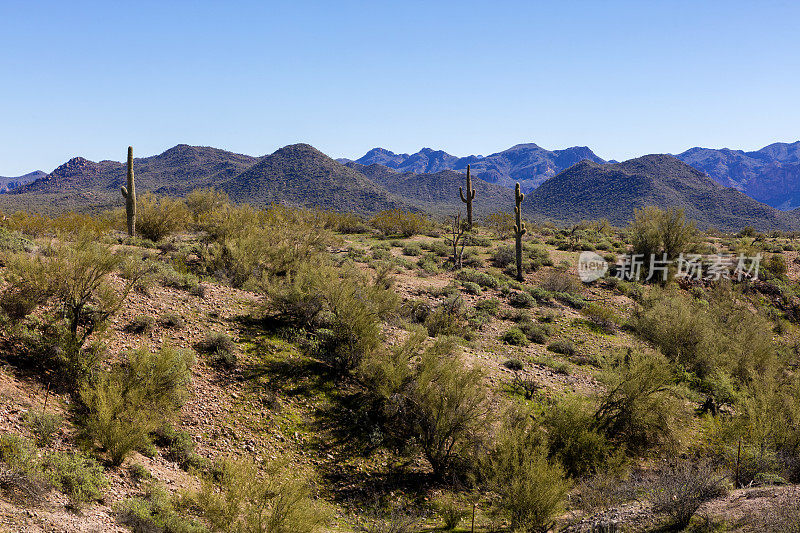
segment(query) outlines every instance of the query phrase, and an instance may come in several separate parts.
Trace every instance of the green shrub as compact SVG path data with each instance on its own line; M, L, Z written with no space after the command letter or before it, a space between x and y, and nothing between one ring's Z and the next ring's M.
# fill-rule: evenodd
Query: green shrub
M10 283L0 298L0 307L20 321L39 308L43 308L42 316L30 321L31 349L40 367L50 368L66 386L77 387L94 373L102 358L103 351L96 339L107 327L110 319L119 309L136 280L129 280L120 292L110 282L110 275L121 264L121 259L107 247L91 241L87 237L70 244L57 244L37 255L20 254L11 258L8 264L8 278Z
M524 320L517 323L517 328L524 333L528 340L537 344L545 344L550 333L548 328L543 325L534 323L529 320Z
M434 505L439 515L443 521L443 529L446 531L452 531L469 515L468 511L459 505L458 501L452 495L442 495L435 500Z
M647 354L629 351L607 367L603 378L607 386L606 392L601 395L600 404L595 415L599 429L611 439L626 445L634 454L658 447L673 450L677 448L682 430L685 425L686 413L679 396L673 385L674 380L668 362L659 354Z
M262 474L252 463L225 461L216 468L219 473L217 483L207 480L203 482L201 489L194 499L200 513L214 531L242 533L257 531L272 533L313 533L321 531L327 520L327 515L319 504L311 498L309 484L294 476L289 469L279 464L270 465Z
M594 303L589 304L580 311L588 321L605 333L613 333L619 320L615 313L610 308Z
M197 351L211 356L213 363L229 369L235 367L238 359L238 350L236 344L227 333L215 331L217 332L208 332L202 340L197 343L196 347Z
M451 254L451 249L444 241L436 240L431 241L425 241L421 243L421 247L425 250L431 252L439 257L447 257Z
M56 413L50 413L31 411L27 411L23 417L23 421L28 425L35 437L38 446L46 447L52 444L56 433L58 432L63 421L63 416Z
M431 253L426 253L421 256L417 263L417 264L421 270L428 274L436 274L440 272L440 265L438 260L435 254Z
M17 253L20 252L28 252L34 250L34 244L17 231L12 231L2 227L0 227L0 253L5 252Z
M141 236L155 242L184 229L188 221L189 213L183 201L166 197L158 197L151 193L147 193L137 197L137 215L136 230Z
M491 256L491 260L494 265L500 268L504 268L510 265L516 261L515 248L513 245L501 245L492 251Z
M81 405L77 409L77 421L82 431L82 437L90 443L98 443L108 452L112 463L119 465L131 451L145 447L150 443L149 434L175 415L185 398L193 357L191 353L178 351L170 348L163 348L154 354L146 350L138 350L130 353L125 363L120 363L101 375L95 384L83 387L80 392Z
M179 330L185 328L185 322L183 318L180 314L172 312L168 312L163 315L159 321L162 326L166 328Z
M573 342L569 339L557 339L547 346L548 350L555 353L567 356L573 356L575 353L575 348Z
M433 337L463 334L463 300L460 295L456 295L445 300L426 317L424 324L428 332L429 336Z
M99 500L102 496L102 490L107 484L103 469L95 460L80 453L55 453L46 454L43 461L42 468L57 489L67 495L75 507L86 503Z
M198 521L189 519L184 517L175 498L162 488L156 485L151 484L146 489L144 497L131 498L115 504L115 510L121 523L129 527L133 532L191 533L206 533L208 529Z
M524 369L524 364L518 359L509 359L503 363L503 366L513 371L520 371Z
M185 204L189 214L194 223L200 223L213 212L226 206L230 206L230 199L226 193L217 191L212 188L200 188L192 190L185 198Z
M140 334L149 332L154 329L156 322L153 317L145 315L138 315L125 326L125 331L131 333Z
M465 292L469 294L481 296L482 292L481 286L476 283L470 282L462 282L462 286Z
M564 293L574 295L581 293L583 289L581 282L573 275L568 272L560 270L553 270L544 274L541 279L540 286L545 290L554 293Z
M503 429L491 461L491 474L492 486L498 495L497 510L510 521L511 531L546 531L554 526L553 518L563 509L563 501L570 488L570 484L564 475L563 468L556 462L550 462L547 457L547 450L543 442L543 438L535 428L531 427L528 416L507 423Z
M530 308L535 306L537 302L535 298L530 294L526 292L518 291L520 292L514 291L509 294L508 299L510 305L514 307L521 308Z
M550 459L559 461L564 467L568 475L576 479L602 471L613 452L612 447L604 435L596 430L593 414L584 403L576 398L568 398L545 410L543 425L547 431L547 442Z
M664 354L702 378L717 371L724 371L741 381L748 380L751 370L761 371L771 365L775 355L768 323L764 318L754 314L736 295L723 287L717 287L710 296L710 305L685 295L678 291L653 291L634 314L631 322L636 333L659 347Z
M486 314L490 316L495 316L498 314L500 307L500 301L495 298L481 300L476 303L474 307L476 311Z
M516 327L512 327L507 331L503 334L502 339L506 344L517 346L527 346L529 342L525 334Z
M198 469L203 466L204 459L195 453L195 446L191 436L188 432L178 430L170 425L166 425L159 428L155 431L155 443L160 446L167 448L165 458L178 464L182 468L186 470L191 468Z
M489 274L472 269L465 268L458 271L455 276L457 280L475 283L485 288L496 289L499 287L499 280L495 277Z
M374 216L370 221L370 225L376 229L385 236L394 236L411 237L411 236L424 233L430 228L431 224L423 215L400 209L382 211Z
M418 242L410 242L403 245L402 250L402 254L409 256L420 256L422 253L422 248Z

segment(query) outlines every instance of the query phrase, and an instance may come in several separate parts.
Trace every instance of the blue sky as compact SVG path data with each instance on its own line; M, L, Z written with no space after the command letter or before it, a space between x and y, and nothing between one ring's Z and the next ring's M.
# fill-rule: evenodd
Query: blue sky
M522 142L533 142L550 149L587 144L603 158L623 159L653 152L679 152L695 145L755 149L776 141L791 142L800 139L800 4L794 2L565 1L557 2L415 2L250 2L224 1L50 2L4 0L0 2L0 175L16 175L36 169L48 171L76 154L92 159L124 159L127 145L134 145L137 156L154 155L178 143L208 145L255 155L267 154L288 143L307 142L335 157L357 157L376 145L407 153L428 145L458 155L495 152Z

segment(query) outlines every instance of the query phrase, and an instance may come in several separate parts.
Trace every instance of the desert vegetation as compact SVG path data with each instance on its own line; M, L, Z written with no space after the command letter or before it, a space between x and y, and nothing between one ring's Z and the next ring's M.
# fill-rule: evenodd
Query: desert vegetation
M613 531L624 524L626 530L779 530L798 521L796 508L775 503L791 497L800 482L799 266L794 233L701 232L679 211L644 208L627 227L591 220L565 228L528 219L519 189L514 213L495 213L485 219L434 218L401 209L384 210L371 217L275 205L263 209L231 202L223 192L200 188L182 199L135 193L131 171L127 197L135 206L95 215L68 214L51 217L22 212L6 214L0 228L0 400L3 404L0 474L4 513L24 522L33 507L40 519L73 526L102 516L115 527L139 531L313 532L318 531ZM676 257L687 254L763 256L759 277L625 279L613 264L629 253ZM608 276L583 284L577 274L579 253L591 249L612 263ZM762 498L764 513L740 512L741 501ZM481 202L467 181L464 203Z

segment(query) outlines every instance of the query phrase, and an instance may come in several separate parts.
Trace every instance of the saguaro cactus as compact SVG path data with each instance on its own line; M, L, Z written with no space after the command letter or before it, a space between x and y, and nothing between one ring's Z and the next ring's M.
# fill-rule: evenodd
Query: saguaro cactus
M527 231L525 223L522 221L521 212L521 205L525 195L520 190L520 184L516 182L515 193L515 226L514 230L515 234L515 246L516 256L517 280L522 281L524 280L522 265L522 237Z
M133 165L133 148L129 145L127 159L127 187L121 187L121 192L126 201L127 228L129 236L133 237L135 235L136 215L136 196Z
M472 187L470 171L470 164L467 167L466 186L467 190L466 198L462 187L459 187L459 191L462 202L466 203L467 209L467 229L471 230L473 225L472 208L472 201L475 197L476 191Z

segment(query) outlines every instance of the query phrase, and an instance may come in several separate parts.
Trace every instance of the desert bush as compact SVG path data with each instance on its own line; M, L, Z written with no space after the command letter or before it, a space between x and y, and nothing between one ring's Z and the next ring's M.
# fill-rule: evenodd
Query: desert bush
M461 281L476 283L482 287L487 288L495 289L499 287L499 281L495 276L469 268L465 268L457 271L455 278Z
M788 270L787 262L783 254L778 253L770 255L766 262L765 267L767 271L774 276L779 278L785 276Z
M532 342L539 344L545 344L550 332L548 327L540 324L536 324L529 320L523 320L517 323L517 328L524 333L527 338Z
M95 384L83 387L80 392L81 405L76 408L77 422L81 429L83 439L90 443L98 443L108 452L112 462L118 466L131 451L147 446L150 442L149 434L173 417L184 401L193 361L193 354L164 347L153 355L147 350L138 350L130 353L124 363L119 363L101 375Z
M609 308L595 303L591 303L582 309L581 308L581 313L586 319L590 323L605 333L613 333L619 320L615 313Z
M573 356L575 353L575 348L573 342L569 339L557 339L548 345L547 348L550 351L559 354L567 356Z
M274 204L268 210L258 210L249 206L228 206L212 211L201 225L208 235L206 246L201 252L201 257L206 273L229 281L235 286L251 286L256 288L273 276L282 276L295 272L299 265L320 255L332 238L320 220L308 212Z
M206 354L212 357L212 362L226 368L232 368L236 366L238 355L238 350L235 342L229 335L223 332L208 332L202 340L197 343L196 348L198 352Z
M502 335L501 339L507 344L515 346L527 346L529 342L527 337L520 329L516 327L512 327Z
M431 252L439 257L447 257L450 255L451 249L443 240L434 240L430 241L424 241L420 243L423 250Z
M377 502L368 507L356 517L356 531L360 533L415 533L426 518L424 513L419 510L410 509L406 506L395 502L387 507Z
M37 499L42 497L47 491L54 488L67 495L74 507L79 507L85 503L99 499L102 495L102 489L107 485L102 467L93 459L80 453L51 451L41 452L29 441L21 437L9 434L5 434L0 437L0 460L7 465L6 469L0 468L0 487L16 495Z
M495 316L498 314L500 307L500 301L494 297L489 299L483 299L476 303L474 307L477 312L484 313L490 316Z
M198 469L203 466L205 460L195 452L195 446L191 436L188 432L175 429L172 425L167 424L158 428L153 434L155 444L166 448L165 458L176 463L182 468L186 470L191 468Z
M120 308L125 298L135 283L135 276L127 282L121 292L116 291L109 279L122 260L107 247L85 239L70 244L58 244L36 255L19 254L10 259L8 266L9 285L0 298L2 308L20 321L38 308L44 308L44 313L31 323L33 333L31 351L38 356L36 363L56 369L66 385L78 386L94 372L103 354L99 343L90 341L105 331L109 320Z
M11 253L28 252L34 250L34 244L19 232L0 227L0 253Z
M137 219L136 230L142 236L152 241L157 242L168 236L184 229L188 221L189 213L183 201L166 197L158 197L151 193L147 193L137 197Z
M539 282L542 289L555 293L564 293L576 295L581 293L583 289L581 282L576 277L565 271L559 270L553 270L544 274Z
M515 223L514 214L510 212L505 212L499 211L491 214L486 217L485 224L499 239L504 240L508 238L513 234Z
M180 314L173 312L167 312L160 318L159 322L163 327L177 330L185 328L185 322L183 318Z
M78 507L85 503L98 500L102 497L102 490L107 484L103 469L95 460L80 453L62 452L53 452L44 455L42 466L43 470L49 478L54 487L68 496L74 506Z
M230 205L230 200L227 194L223 192L217 191L212 188L200 188L192 190L185 198L185 204L189 214L194 223L199 223L213 212Z
M422 254L422 248L418 242L410 242L403 245L402 250L402 254L409 256L418 256Z
M515 248L513 245L501 245L492 251L491 258L492 263L499 268L504 268L514 263L516 259Z
M383 236L396 236L409 237L419 234L424 234L431 226L430 221L423 215L400 209L382 211L374 216L370 221L370 225L379 231Z
M727 488L724 483L724 477L717 474L708 462L693 463L687 460L673 465L662 473L653 483L651 494L654 512L668 515L672 521L672 525L681 529L688 525L693 515L702 504L726 494Z
M480 286L476 283L470 282L462 282L462 285L464 292L474 295L478 295L478 296L482 294L482 290Z
M452 531L469 515L468 511L462 507L456 499L452 495L444 494L435 499L434 505L439 515L443 521L443 529L446 531Z
M674 380L669 364L661 354L629 351L607 366L604 377L607 389L600 397L600 403L595 415L597 427L611 439L623 444L635 454L656 447L677 450L686 418L685 409L673 384Z
M497 511L509 520L512 531L547 531L555 525L553 519L563 508L563 501L570 488L570 484L564 475L563 468L556 462L549 462L544 437L538 429L532 426L530 419L526 414L519 414L506 421L491 459L490 476L492 486L499 496Z
M38 446L46 447L51 445L54 439L55 435L59 430L63 421L63 416L57 413L52 413L40 412L31 410L25 413L23 420L30 429L35 437Z
M537 302L535 298L529 293L521 291L512 291L508 296L508 300L510 305L517 308L530 308L535 306Z
M131 320L125 327L125 331L131 333L140 334L149 332L154 329L156 322L153 317L146 315L138 315Z
M260 532L267 533L312 533L321 531L327 520L326 512L311 496L308 483L296 477L287 467L279 463L272 464L261 471L251 462L225 460L217 467L218 481L205 480L200 491L193 498L201 515L209 524L212 530L236 533Z
M628 229L634 254L641 254L644 259L644 266L643 271L646 275L651 255L660 259L664 253L671 260L677 258L681 252L686 252L696 236L697 231L693 222L686 222L683 210L672 208L666 211L654 206L649 206L634 211L634 218Z
M115 504L115 510L120 522L135 532L148 533L152 532L171 533L207 533L207 528L197 520L192 520L185 517L176 499L160 486L150 483L146 488L144 497L131 498Z
M389 441L402 448L413 442L428 461L437 477L463 474L474 466L473 455L484 439L489 409L487 392L481 382L481 371L477 368L467 369L457 354L457 345L452 337L439 337L429 348L423 349L424 332L416 331L399 347L374 352L362 365L362 377L370 386L383 421L382 429Z
M751 370L762 370L772 364L775 354L767 321L751 312L746 301L739 299L735 293L723 288L718 288L712 293L710 304L687 297L677 291L653 291L634 314L631 323L637 333L660 348L664 354L694 372L702 378L717 371L723 371L742 381L747 380Z
M550 459L559 461L564 467L568 475L577 479L603 470L612 454L612 447L604 435L595 429L596 425L592 410L583 402L577 398L566 398L545 411L543 425L547 431L547 443Z
M433 337L463 334L464 310L464 300L459 294L446 299L437 306L425 319L424 324L430 336Z

